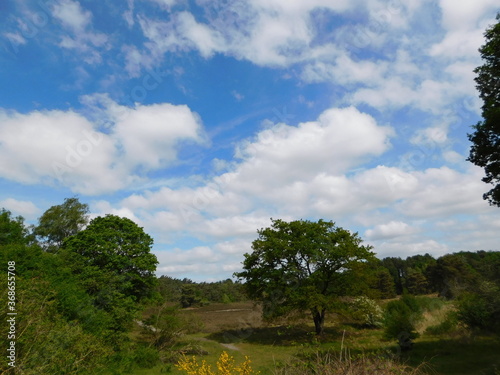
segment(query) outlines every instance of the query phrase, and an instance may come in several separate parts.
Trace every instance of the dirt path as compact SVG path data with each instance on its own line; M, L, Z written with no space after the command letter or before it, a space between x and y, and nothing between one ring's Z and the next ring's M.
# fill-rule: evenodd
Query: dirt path
M235 351L240 351L240 348L239 348L235 345L231 343L221 343L219 344L227 348L228 349Z
M198 337L197 340L202 341L213 342L217 343L226 348L235 351L239 351L242 350L235 345L236 344L228 343L220 343L214 340L211 340L207 338L203 337Z

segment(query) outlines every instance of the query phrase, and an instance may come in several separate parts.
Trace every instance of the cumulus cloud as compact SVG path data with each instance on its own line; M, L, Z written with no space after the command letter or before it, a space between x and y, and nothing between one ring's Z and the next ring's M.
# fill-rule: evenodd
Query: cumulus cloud
M111 128L106 131L100 130L97 125L75 111L34 111L26 114L10 111L0 111L0 137L3 141L0 145L0 175L7 179L28 184L61 184L70 188L74 193L95 194L115 191L126 187L143 179L147 172L155 169L167 167L176 161L179 142L189 141L199 143L204 142L202 125L199 117L186 106L175 106L167 103L148 106L139 105L133 108L119 106L114 103L109 118L113 120Z
M280 123L260 132L255 140L244 143L237 149L236 156L244 160L233 173L239 174L238 182L233 185L240 184L239 189L257 189L263 194L274 181L281 186L285 184L312 178L321 173L325 172L334 174L343 173L364 159L370 156L380 155L390 147L389 138L394 132L390 127L379 126L371 116L360 112L354 107L339 109L331 109L324 112L320 115L317 121L301 123L297 126L292 126ZM254 181L259 180L266 183L260 186L244 184L250 180Z
M40 212L39 208L31 201L25 201L19 200L12 198L8 198L0 201L0 208L4 208L10 211L15 216L19 215L23 217L27 220L31 220L35 219Z
M386 239L398 237L403 236L414 233L416 231L411 226L404 222L398 221L392 221L385 224L380 224L376 226L372 229L368 229L365 233L366 238L369 240L373 240Z
M155 169L175 160L177 154L175 145L182 141L189 141L197 143L202 143L204 139L200 118L185 105L175 105L164 103L165 104L137 105L133 108L123 108L117 118L113 131L113 135L120 143L124 149L123 162L132 167L141 166L147 169Z

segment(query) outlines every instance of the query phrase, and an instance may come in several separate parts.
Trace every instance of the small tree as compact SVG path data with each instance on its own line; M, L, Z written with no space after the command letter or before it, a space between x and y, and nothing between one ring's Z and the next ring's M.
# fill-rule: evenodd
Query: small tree
M61 246L65 239L76 234L84 228L88 223L89 219L88 215L89 209L88 205L80 203L77 197L65 199L63 204L50 207L38 220L38 225L35 229L35 233L42 241L46 250L53 251L57 251Z
M358 264L375 258L370 246L361 246L362 241L357 234L335 226L334 222L321 221L315 222L301 220L289 222L278 220L272 220L272 227L258 230L259 238L252 243L253 252L245 255L242 271L234 275L245 281L244 286L249 297L263 303L263 313L265 318L272 318L284 315L295 310L309 310L312 316L317 334L323 333L325 314L338 296L349 294L351 287L361 280L354 277Z
M364 326L372 328L378 327L382 326L383 316L383 311L381 307L373 300L365 296L359 296L350 302L349 307L353 318L359 323Z
M418 337L418 333L416 330L416 324L422 319L423 315L422 311L415 297L410 295L404 295L401 299L389 302L386 307L384 315L384 323L385 327L384 334L385 338L390 339L397 339L399 345L402 350L408 350L412 348L413 340Z

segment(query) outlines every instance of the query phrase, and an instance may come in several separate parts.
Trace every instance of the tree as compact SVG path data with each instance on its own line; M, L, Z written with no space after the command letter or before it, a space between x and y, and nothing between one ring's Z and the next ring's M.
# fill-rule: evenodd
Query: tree
M406 277L406 262L402 259L398 257L385 257L381 262L383 267L387 269L393 278L395 287L396 289L396 293L399 295L403 294L404 285L404 281Z
M63 257L74 273L78 276L87 292L93 297L95 305L109 312L117 323L117 328L122 329L131 321L140 301L152 295L156 284L155 270L158 263L155 255L150 252L154 240L131 220L113 215L107 215L103 217L98 217L92 220L86 229L65 240L61 251Z
M244 254L243 271L234 275L245 281L244 287L249 297L263 303L263 313L265 318L272 318L284 315L295 310L309 310L312 316L317 334L321 334L323 330L325 314L335 301L336 297L350 294L350 288L359 281L353 275L353 271L359 263L374 259L374 254L370 251L372 246L361 246L362 241L357 234L335 226L334 222L321 221L315 222L301 220L289 222L272 219L272 227L258 230L259 237L252 244L253 253Z
M89 219L88 215L89 209L87 204L81 204L77 197L65 199L63 204L50 207L39 219L38 225L35 229L35 233L38 237L42 238L45 245L46 250L50 250L55 251L60 248L65 239L78 233L88 224Z
M382 267L377 272L376 288L380 293L379 297L382 299L386 299L393 298L396 296L395 286L394 281L390 273L387 269Z
M468 160L478 166L484 168L486 176L481 181L495 185L492 189L483 195L484 199L489 201L490 205L496 205L500 207L500 12L496 18L498 22L494 25L489 27L484 34L486 42L479 50L484 63L473 71L477 74L475 79L480 98L483 100L482 113L483 121L479 122L474 126L475 132L468 135L472 144Z
M447 254L437 259L436 266L430 266L429 275L431 283L438 292L440 296L450 299L455 298L463 292L468 290L478 283L478 272L471 267L468 263L465 256L459 253L452 254Z
M4 245L19 244L26 244L30 242L30 236L28 228L25 227L24 222L24 218L20 216L13 218L11 212L2 208L0 211L0 246Z
M413 340L419 336L418 332L416 330L417 323L423 319L423 312L414 296L405 294L401 299L392 301L387 304L385 309L384 326L385 324L384 335L385 339L397 339L399 345L402 350L408 350L412 348Z
M408 268L407 270L406 287L409 293L415 295L426 294L428 291L428 283L426 278L424 274L418 269Z

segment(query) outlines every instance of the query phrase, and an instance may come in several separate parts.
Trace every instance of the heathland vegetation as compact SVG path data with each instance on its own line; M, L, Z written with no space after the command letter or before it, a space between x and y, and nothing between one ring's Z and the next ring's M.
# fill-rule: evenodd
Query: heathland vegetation
M3 351L14 355L1 361L0 374L186 374L427 374L499 374L500 364L500 252L490 251L458 252L435 258L429 254L379 259L358 235L327 221L292 221L272 220L272 227L259 230L250 252L242 258L242 271L223 281L206 283L155 275L157 259L150 251L154 240L131 220L113 215L89 219L87 205L69 197L60 205L49 208L40 218L36 226L26 226L22 217L15 217L8 211L0 210L0 261L12 273L2 272L0 304L16 314L12 324L0 324L0 337L10 337Z

